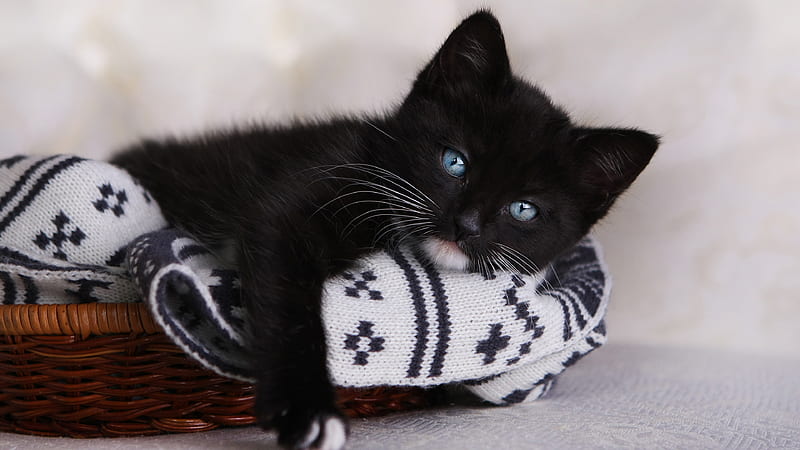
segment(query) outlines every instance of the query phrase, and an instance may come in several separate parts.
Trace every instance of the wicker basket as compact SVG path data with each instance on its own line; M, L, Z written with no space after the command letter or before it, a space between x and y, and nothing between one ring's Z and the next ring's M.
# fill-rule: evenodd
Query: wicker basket
M252 412L254 389L252 385L217 376L189 358L164 335L143 304L77 304L73 305L0 305L0 431L52 436L89 437L150 435L171 432L198 432L225 426L251 425L255 422ZM352 417L370 416L423 407L430 403L431 392L415 388L380 388L369 389L339 389L339 404Z

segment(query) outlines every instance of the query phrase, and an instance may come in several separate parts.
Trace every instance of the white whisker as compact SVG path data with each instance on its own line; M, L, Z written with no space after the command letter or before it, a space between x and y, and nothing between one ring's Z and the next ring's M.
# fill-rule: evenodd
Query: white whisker
M353 180L369 181L361 178L346 177L331 174L332 171L338 169L348 169L361 172L375 177L392 184L413 197L422 203L426 200L423 193L411 183L399 176L389 171L376 166L353 163L351 164L344 164L333 166L328 166L323 172L330 174L326 178L343 178ZM402 181L404 185L398 184L398 181Z
M349 220L340 231L343 238L347 236L368 220L380 221L373 238L373 245L391 234L396 236L389 241L403 242L413 236L426 236L435 234L435 227L433 221L437 216L433 208L439 209L438 205L427 195L411 183L398 175L381 167L362 163L338 164L340 165L319 166L315 168L319 176L314 182L325 180L345 182L345 186L338 190L333 197L318 207L312 216L339 202L337 209L330 216L335 217L344 210L361 205L360 212ZM336 174L336 170L350 170L351 174ZM364 177L358 176L360 172Z
M413 204L421 208L430 209L421 199L414 198L407 193L401 192L384 185L370 181L357 178L337 176L329 176L328 179L336 179L344 181L349 181L353 184L375 189L375 193L389 194L393 194L403 199L405 202Z
M399 188L403 188L407 192L416 196L419 200L428 202L437 208L440 208L432 199L410 182L396 174L388 170L378 166L364 163L351 163L349 164L343 164L336 166L331 166L335 168L349 168L355 170L360 170L363 172L371 174L392 183ZM404 187L397 184L398 181L403 183Z
M378 131L390 139L396 142L398 142L396 138L390 135L385 131L370 121L365 119L363 119L363 121L374 129Z
M383 217L388 217L392 218L397 217L416 220L426 220L426 219L414 216L398 214L395 210L384 208L379 208L381 209L369 210L353 218L342 230L345 235L349 234L347 230L355 229L362 223L368 220ZM378 214L374 214L375 212L379 212ZM383 212L388 211L390 212Z

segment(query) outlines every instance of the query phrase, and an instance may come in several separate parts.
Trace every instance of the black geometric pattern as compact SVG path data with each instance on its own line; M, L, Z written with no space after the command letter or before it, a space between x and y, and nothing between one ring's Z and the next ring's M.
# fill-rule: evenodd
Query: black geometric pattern
M121 267L124 263L127 252L127 245L122 247L112 254L105 262L106 265L114 267Z
M98 211L103 212L110 209L114 214L117 217L124 215L125 211L123 205L129 201L125 189L116 191L110 183L107 183L97 187L103 197L94 201L93 204Z
M360 273L361 279L356 279L355 275L347 271L343 276L347 280L353 281L353 286L345 287L345 295L356 298L361 298L360 293L362 290L368 295L370 300L382 300L384 299L380 291L370 289L368 282L377 280L377 278L371 270Z
M11 168L17 163L22 160L26 159L26 157L22 155L19 155L1 160L0 161L0 167Z
M21 198L11 210L6 213L0 222L0 235L22 214L28 209L40 193L47 188L48 184L61 173L69 168L78 164L85 160L77 157L70 157L63 159L51 166L33 182L25 193L21 195L21 189L40 167L48 163L62 157L56 156L53 156L40 160L31 166L19 177L11 188L3 194L3 198L0 201L3 207L7 206L9 200L13 197L19 194Z
M484 365L489 364L495 361L497 353L506 348L511 336L503 335L502 330L503 326L501 323L491 324L489 335L486 340L479 341L476 347L476 352L484 354L483 363Z
M15 303L17 292L16 285L12 278L10 272L0 271L0 282L2 283L3 299L3 304L11 305Z
M78 290L65 289L65 293L66 293L76 298L80 303L97 302L103 301L102 299L94 296L94 289L99 288L108 290L112 283L113 282L85 279L78 280L67 280L68 283L78 285Z
M367 365L369 354L375 352L379 352L383 350L385 341L384 337L375 336L373 329L374 323L363 320L359 322L357 334L345 334L344 349L355 351L354 360L353 365Z
M540 397L546 394L546 393L555 383L557 374L547 373L542 378L535 382L531 388L527 389L518 389L511 392L502 399L505 403L509 405L523 402L536 387L543 386L543 388Z
M521 344L518 350L518 356L510 358L506 362L507 365L512 365L518 363L523 355L530 353L530 348L533 340L541 337L544 333L545 326L538 326L539 316L531 314L529 310L529 302L520 302L517 296L518 288L522 287L524 283L518 276L512 276L511 280L514 285L510 288L505 290L504 297L506 301L506 305L515 307L516 320L524 321L524 331L533 333L528 341Z
M245 326L245 321L232 312L234 307L241 307L241 290L237 271L225 269L215 269L211 273L212 277L216 277L220 280L216 284L208 286L211 294L217 301L217 303L223 315L230 321L241 328Z
M53 256L62 260L67 260L67 255L64 251L64 247L66 243L70 243L74 246L80 246L82 241L87 237L81 229L71 224L71 221L62 210L54 218L52 222L56 227L56 231L48 236L44 231L40 231L33 242L42 250L47 250L51 245L56 248L53 252Z
M528 389L518 389L513 391L502 399L505 403L510 404L515 404L523 402L528 396L533 389L534 388Z
M397 264L403 272L408 285L408 288L414 308L415 316L414 324L415 332L415 342L407 370L407 377L412 378L420 376L425 351L428 343L429 329L428 313L425 304L424 294L420 279L420 275L413 267L409 260L404 256L402 251L395 251L392 256Z
M551 287L543 290L543 294L549 295L551 291L563 291L580 293L579 298L590 315L595 314L601 301L603 292L602 288L606 282L606 277L602 267L598 264L596 250L586 242L582 242L566 255L558 259L553 265L553 269L549 275L543 287ZM565 282L562 286L561 280Z
M39 294L40 292L35 280L31 277L25 276L20 274L18 275L22 282L23 286L24 296L24 300L23 300L25 304L36 304L39 300Z

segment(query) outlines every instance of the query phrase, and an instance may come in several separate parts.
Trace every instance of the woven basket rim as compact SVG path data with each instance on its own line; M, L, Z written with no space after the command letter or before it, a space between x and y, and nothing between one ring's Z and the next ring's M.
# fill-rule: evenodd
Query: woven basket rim
M28 304L0 305L0 335L16 336L35 335L78 335L85 338L91 335L123 334L134 333L163 333L162 329L154 320L147 306L142 303L88 303L84 304L58 304L36 305Z

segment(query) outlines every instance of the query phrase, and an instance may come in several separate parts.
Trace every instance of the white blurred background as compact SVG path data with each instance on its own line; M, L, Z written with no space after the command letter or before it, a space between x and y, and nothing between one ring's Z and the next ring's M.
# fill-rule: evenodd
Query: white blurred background
M644 1L402 1L171 1L139 0L53 1L1 0L0 5L0 157L20 153L70 153L99 158L141 135L191 132L213 126L351 111L380 111L401 100L414 76L462 17L487 2L503 24L514 69L540 85L581 122L597 125L638 126L663 135L663 146L648 169L598 230L616 281L608 319L611 340L712 348L800 357L800 67L800 1Z

